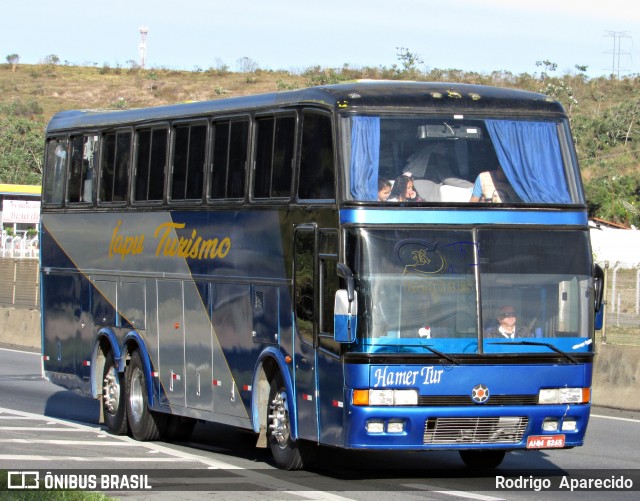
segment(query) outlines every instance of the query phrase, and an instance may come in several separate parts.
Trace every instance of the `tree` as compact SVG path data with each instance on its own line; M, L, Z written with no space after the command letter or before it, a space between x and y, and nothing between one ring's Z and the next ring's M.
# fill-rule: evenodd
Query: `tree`
M540 76L541 81L544 82L547 77L549 77L549 72L554 72L557 68L557 64L552 62L548 60L543 60L545 61L538 61L535 63L537 67L544 66L546 70L542 72Z
M258 64L250 58L245 56L237 60L237 65L241 73L251 73L256 71L258 67Z
M403 73L410 76L418 72L417 65L422 64L423 61L418 54L410 52L408 48L402 47L395 47L398 51L396 55L401 64L403 69Z
M0 183L21 184L40 184L43 167L43 149L45 124L20 117L9 116L0 118Z
M12 72L15 72L18 63L20 58L19 55L14 53L15 54L10 54L6 56L6 59L8 63L12 65Z
M54 54L50 54L44 58L44 63L47 65L54 66L58 64L60 60L58 56Z

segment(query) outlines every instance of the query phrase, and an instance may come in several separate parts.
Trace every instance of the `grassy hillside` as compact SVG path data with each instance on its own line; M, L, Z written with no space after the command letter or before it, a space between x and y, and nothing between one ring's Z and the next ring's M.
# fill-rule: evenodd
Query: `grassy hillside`
M259 70L248 73L229 72L225 68L191 72L157 69L64 66L60 65L17 65L15 72L10 64L0 66L0 182L37 182L41 169L42 132L44 125L56 111L74 108L122 108L152 106L187 101L196 101L298 88L361 78L383 78L472 83L518 88L545 93L561 101L570 115L591 211L595 215L622 223L640 225L640 219L634 207L640 207L640 146L635 145L640 139L640 76L617 79L589 79L582 73L555 75L553 71L518 75L500 71L484 74L438 69L422 72L407 64L402 67L356 68L345 67L338 69L314 67L300 74Z

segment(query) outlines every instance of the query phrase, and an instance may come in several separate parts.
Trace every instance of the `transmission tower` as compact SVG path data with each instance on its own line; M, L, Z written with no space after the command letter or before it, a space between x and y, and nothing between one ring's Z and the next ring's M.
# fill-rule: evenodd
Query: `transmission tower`
M139 27L140 39L139 48L140 62L140 66L143 70L145 68L146 60L146 42L148 31L148 27L144 26Z
M612 54L612 64L611 75L617 75L618 80L620 76L620 55L630 55L630 52L622 52L621 47L621 39L626 38L631 39L627 31L621 32L607 31L607 37L613 38L613 47L612 51L606 52ZM628 71L628 69L622 69L622 71Z

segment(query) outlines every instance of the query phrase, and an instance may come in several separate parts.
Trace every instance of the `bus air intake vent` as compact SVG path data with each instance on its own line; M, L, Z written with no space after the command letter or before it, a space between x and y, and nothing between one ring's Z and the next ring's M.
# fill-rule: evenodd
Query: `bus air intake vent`
M516 444L521 442L528 423L528 417L518 417L504 416L502 417L454 417L448 418L444 417L428 419L425 424L424 435L424 444Z
M468 406L479 405L471 399L469 395L444 395L440 396L436 395L420 395L418 405L423 406ZM487 406L492 405L538 405L538 394L533 395L492 395L483 405Z

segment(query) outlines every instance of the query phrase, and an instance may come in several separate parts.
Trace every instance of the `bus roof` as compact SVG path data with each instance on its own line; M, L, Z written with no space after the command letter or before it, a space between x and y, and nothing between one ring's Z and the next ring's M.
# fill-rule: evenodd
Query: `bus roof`
M41 196L41 185L28 185L8 184L4 184L0 183L0 195L11 195L34 196Z
M391 109L406 110L471 112L496 109L506 113L528 112L565 115L561 103L546 95L520 90L469 84L396 81L356 81L351 83L312 87L303 89L198 102L192 102L146 108L123 110L73 110L57 113L50 121L47 130L49 134L73 129L146 123L189 117L257 110L262 108L297 105L319 105L330 109L341 110Z

